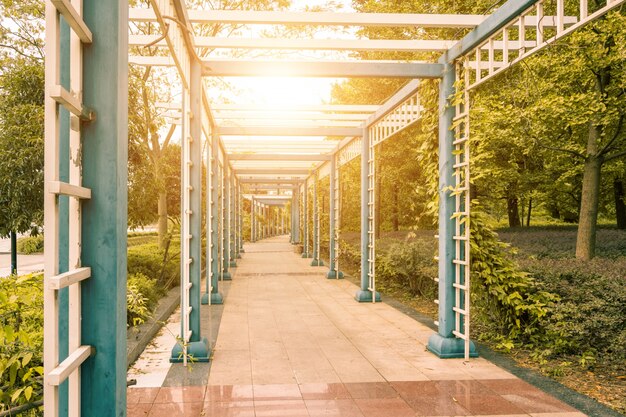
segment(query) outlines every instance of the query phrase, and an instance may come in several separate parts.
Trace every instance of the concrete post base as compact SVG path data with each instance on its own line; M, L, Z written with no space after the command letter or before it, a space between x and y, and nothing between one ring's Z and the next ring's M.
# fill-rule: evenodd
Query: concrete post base
M188 344L187 349L188 361L199 362L209 362L210 356L210 350L208 346L208 342L206 338L203 338L201 341L191 342ZM183 349L182 344L178 343L173 347L170 359L170 363L183 363Z
M323 260L315 259L311 261L310 265L313 266L323 266L324 264Z
M229 281L232 280L232 275L230 274L231 273L226 271L221 274L221 279L225 281Z
M368 290L358 290L355 295L355 297L356 301L361 302L372 302L372 292ZM381 299L380 293L376 291L374 295L375 297L375 301L380 303Z
M343 279L344 277L344 275L342 271L338 271L336 274L336 271L332 270L327 273L327 279Z
M223 296L218 292L216 293L211 293L210 296L210 304L218 304L223 304ZM204 293L201 298L201 304L205 305L209 305L209 295L208 293Z
M464 344L464 340L454 337L450 337L446 338L437 333L430 336L427 347L428 350L436 355L440 358L463 358L465 355ZM474 343L470 341L470 357L478 357L478 353L476 351Z

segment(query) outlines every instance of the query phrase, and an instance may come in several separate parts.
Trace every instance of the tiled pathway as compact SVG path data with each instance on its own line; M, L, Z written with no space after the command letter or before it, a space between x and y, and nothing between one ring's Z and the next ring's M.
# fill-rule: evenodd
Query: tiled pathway
M190 386L132 387L128 390L128 417L191 416L271 416L298 417L302 416L389 417L420 416L503 416L580 417L584 415L482 358L466 363L461 359L440 360L424 349L431 330L386 304L357 303L353 298L356 287L348 281L325 279L326 268L309 266L310 260L297 256L285 237L280 237L249 245L235 272L225 303L207 386Z

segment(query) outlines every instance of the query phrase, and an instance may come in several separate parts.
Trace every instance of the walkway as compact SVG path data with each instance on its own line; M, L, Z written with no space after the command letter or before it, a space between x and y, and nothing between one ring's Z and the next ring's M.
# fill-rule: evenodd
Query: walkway
M379 417L495 415L500 416L580 417L584 415L483 359L474 359L467 363L462 360L440 360L425 350L425 346L431 330L386 304L359 304L352 299L357 287L345 280L329 280L325 278L326 268L309 267L310 260L297 256L284 236L249 245L240 261L227 294L210 371L202 366L192 371L208 372L208 385L174 387L171 381L159 388L130 387L128 397L129 417L189 416L290 417L311 416Z

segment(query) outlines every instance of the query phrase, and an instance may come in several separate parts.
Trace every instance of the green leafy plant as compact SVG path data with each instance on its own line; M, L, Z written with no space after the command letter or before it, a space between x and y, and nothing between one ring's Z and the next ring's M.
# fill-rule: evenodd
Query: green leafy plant
M26 254L42 253L44 249L44 238L42 234L34 236L23 237L17 240L17 250L19 253Z

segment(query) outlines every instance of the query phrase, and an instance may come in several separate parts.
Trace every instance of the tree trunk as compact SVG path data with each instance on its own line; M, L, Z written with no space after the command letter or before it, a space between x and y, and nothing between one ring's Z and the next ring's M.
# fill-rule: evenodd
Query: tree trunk
M399 188L397 184L394 184L393 189L393 200L392 215L393 231L398 231L399 229L399 206L398 208L399 200Z
M614 186L615 206L616 216L617 228L622 230L626 229L626 198L623 181L619 179L614 179Z
M14 231L10 231L11 249L11 265L10 270L12 275L16 275L17 273L17 239L16 234Z
M519 213L519 203L517 197L513 196L514 197L507 197L507 210L509 225L509 227L519 227L521 224Z
M589 260L593 258L595 254L596 233L600 185L601 168L603 161L602 157L597 154L597 140L600 136L600 132L598 127L591 124L589 128L587 147L587 156L584 165L583 179L579 221L576 245L576 258L584 260Z
M160 192L158 197L158 233L159 249L165 249L167 245L168 221L167 198L167 192Z
M530 227L531 217L532 210L533 206L533 202L532 197L529 197L528 210L527 214L526 227Z

